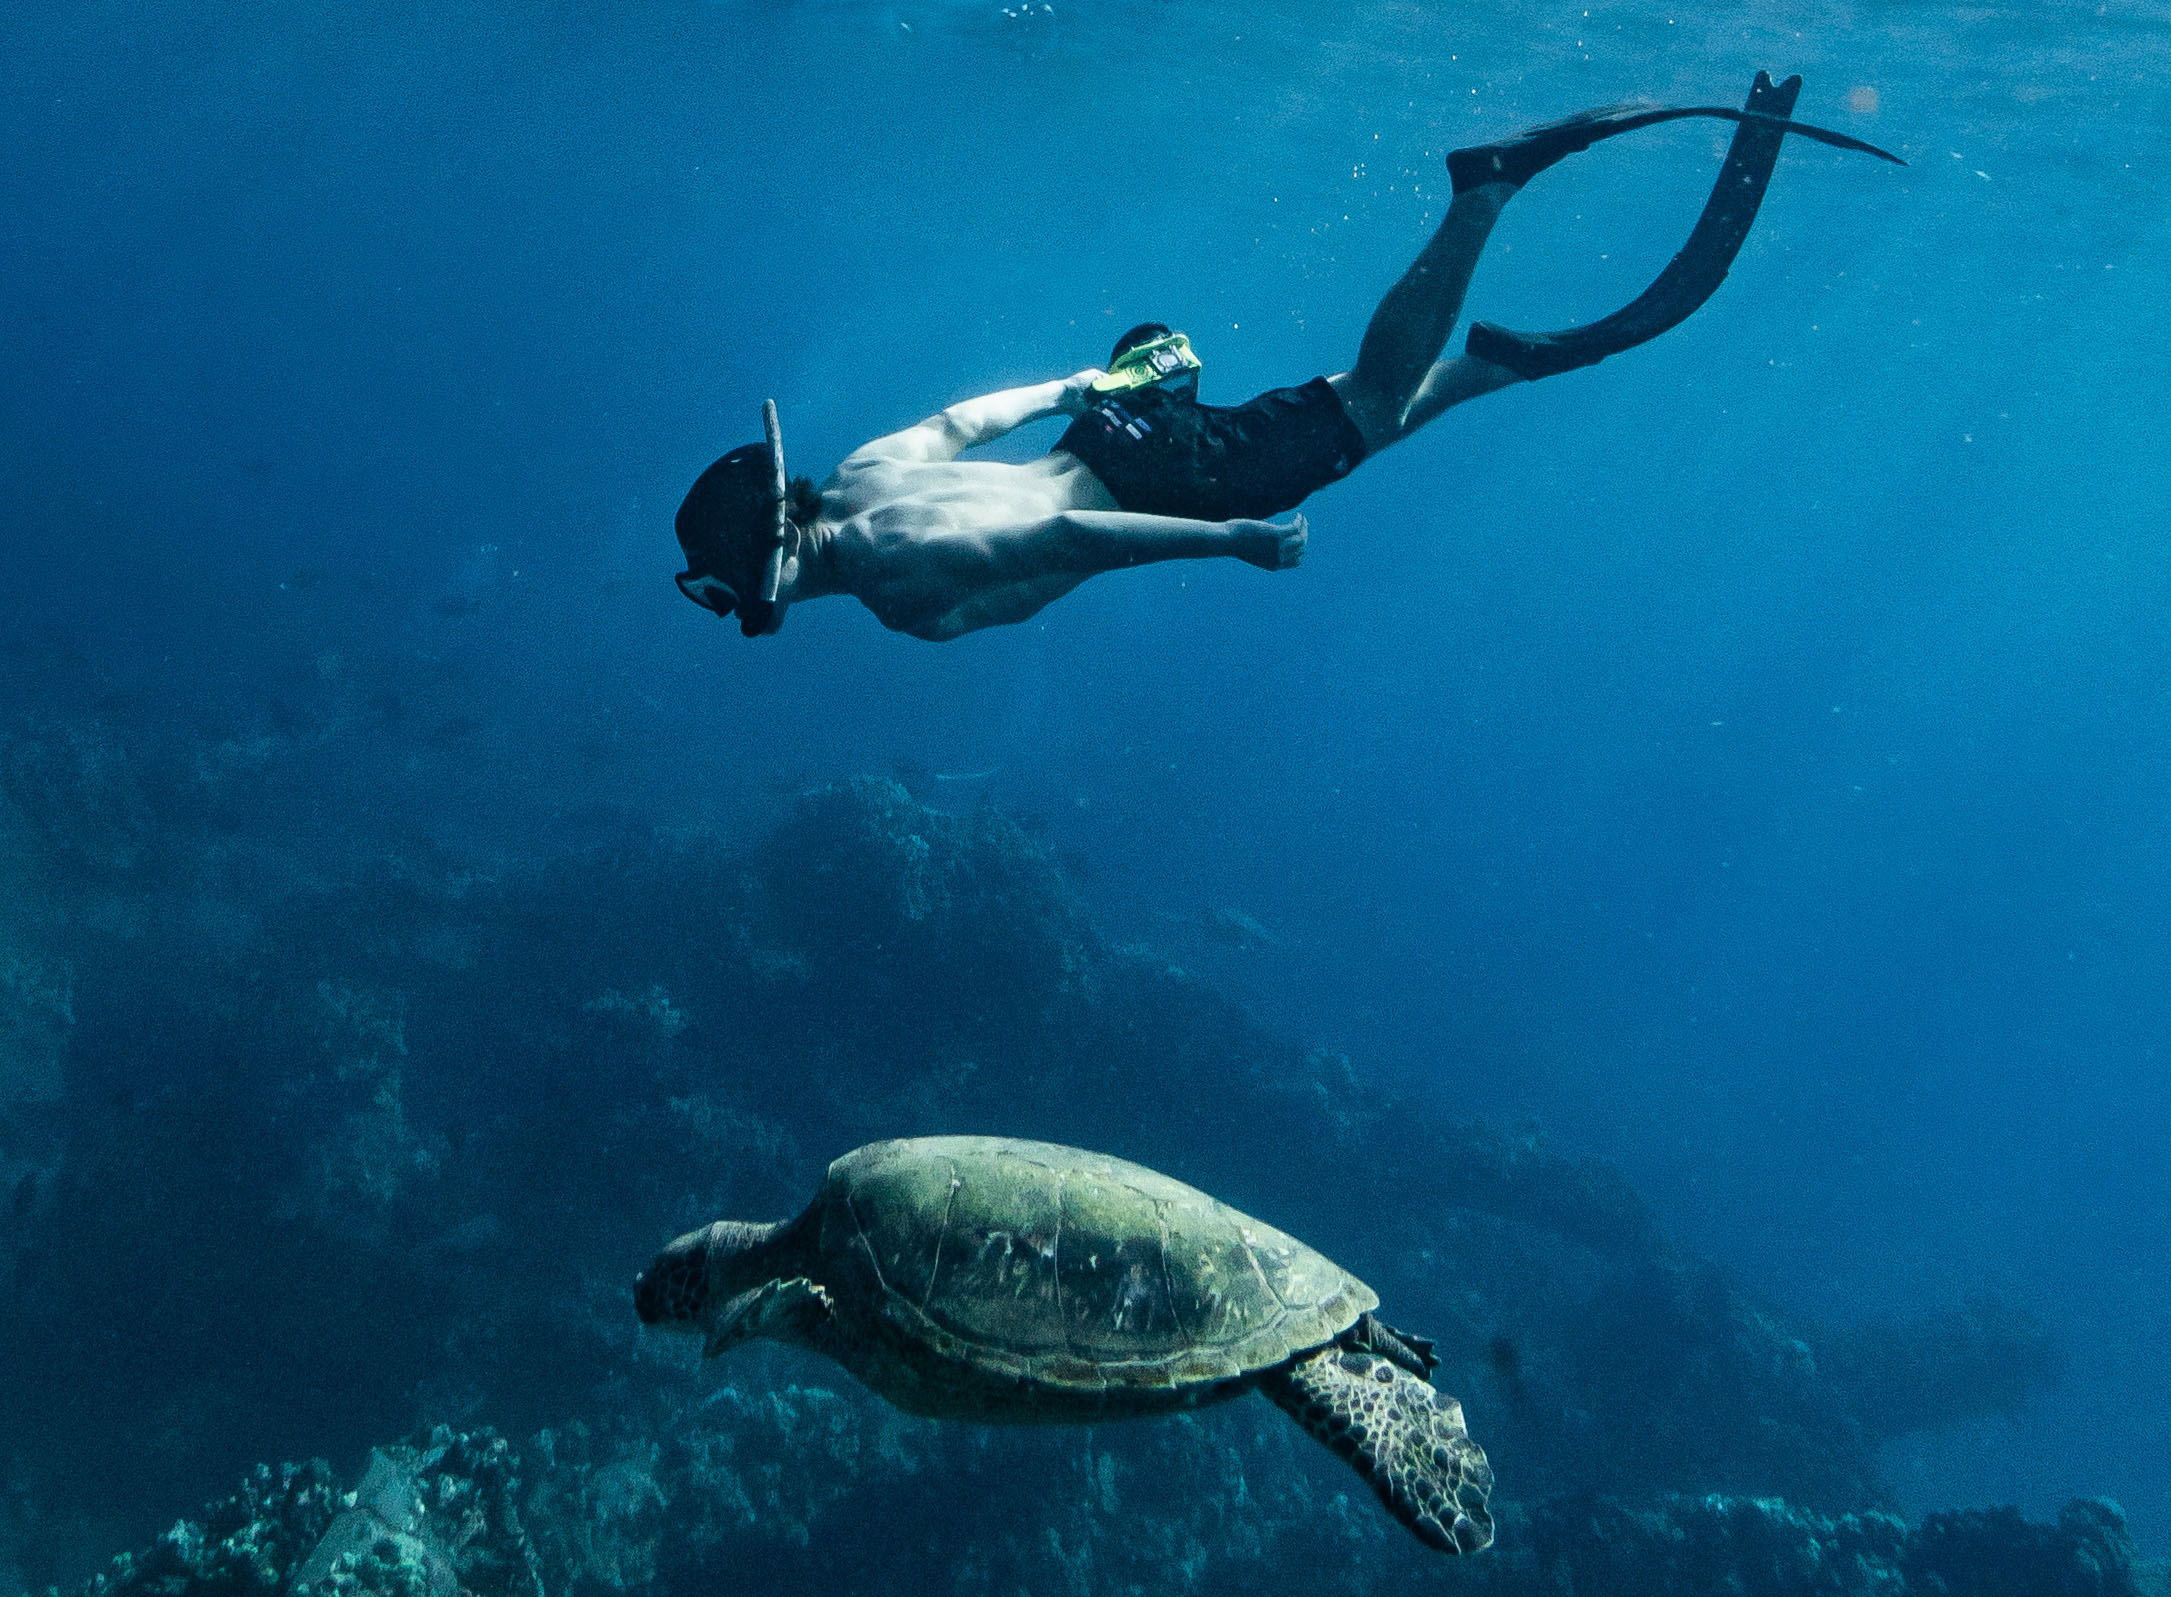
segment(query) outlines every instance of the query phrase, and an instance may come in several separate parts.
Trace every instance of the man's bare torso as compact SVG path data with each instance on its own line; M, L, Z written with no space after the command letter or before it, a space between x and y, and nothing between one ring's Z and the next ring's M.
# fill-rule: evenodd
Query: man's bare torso
M1302 517L1280 527L1261 522L1206 523L1123 512L1098 478L1078 459L1059 450L1023 464L960 460L960 453L1035 420L1078 413L1098 372L1086 371L1066 379L979 397L852 452L822 487L820 528L811 560L791 562L781 598L787 603L833 593L853 593L891 629L938 641L992 625L1022 621L1098 572L1165 559L1234 556L1272 570L1295 564L1305 538Z
M1069 510L1115 511L1118 507L1101 482L1076 458L1059 452L1022 464L981 461L917 462L860 452L843 462L822 491L825 518L833 505L842 515L837 527L836 558L840 574L860 573L869 579L853 588L886 625L912 633L927 628L946 636L1026 617L1070 591L1089 573L1051 572L995 581L953 604L960 566L986 564L985 534L1047 521ZM950 546L940 552L925 547L939 541Z

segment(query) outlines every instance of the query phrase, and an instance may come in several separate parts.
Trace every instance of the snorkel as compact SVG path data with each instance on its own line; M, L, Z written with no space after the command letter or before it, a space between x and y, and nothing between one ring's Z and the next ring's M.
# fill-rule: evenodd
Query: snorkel
M775 629L778 617L778 601L786 558L786 542L796 543L795 530L789 515L789 500L779 415L773 399L764 399L762 413L773 478L774 515L768 532L769 544L755 596L740 605L742 633L750 638Z
M792 519L792 489L785 468L779 418L774 400L763 401L764 442L733 450L703 473L680 508L676 528L690 568L675 577L682 594L722 619L738 613L743 635L752 637L777 630L783 605L780 589L803 551L799 528Z

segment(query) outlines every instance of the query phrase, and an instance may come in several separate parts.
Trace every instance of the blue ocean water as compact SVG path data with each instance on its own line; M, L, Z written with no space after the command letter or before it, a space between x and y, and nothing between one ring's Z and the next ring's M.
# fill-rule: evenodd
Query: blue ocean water
M2117 1497L2145 1550L2171 1551L2166 1383L2171 865L2165 294L2171 11L2159 4L1494 4L975 2L352 7L70 3L9 21L0 185L0 630L45 695L179 727L280 773L245 826L328 851L377 835L520 855L613 815L758 839L810 786L895 769L950 809L988 803L1032 823L1114 935L1170 949L1271 1023L1429 1101L1614 1161L1680 1245L1807 1324L1922 1312L1988 1290L2041 1316L2069 1359L2064 1387L2021 1414L1893 1443L1883 1467L1903 1508ZM1174 565L1094 580L1028 624L933 647L889 634L848 600L810 604L752 644L677 597L670 516L689 481L778 401L795 467L811 470L959 398L1100 363L1115 332L1153 318L1189 331L1216 403L1349 366L1367 317L1442 214L1447 149L1597 102L1738 102L1757 68L1806 76L1798 114L1898 150L1907 169L1792 140L1732 278L1686 326L1604 365L1474 402L1310 501L1311 549L1296 572ZM1728 135L1700 122L1624 138L1549 172L1511 204L1471 292L1472 314L1527 328L1592 318L1634 295L1686 236ZM1236 949L1192 929L1231 908L1271 935ZM1047 424L1000 446L1021 459L1054 442Z

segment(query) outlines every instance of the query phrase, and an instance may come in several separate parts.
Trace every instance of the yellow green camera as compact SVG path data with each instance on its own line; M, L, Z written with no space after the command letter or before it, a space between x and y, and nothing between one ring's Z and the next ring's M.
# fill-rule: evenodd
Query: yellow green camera
M1173 332L1130 348L1104 375L1093 380L1091 387L1097 393L1121 393L1195 374L1203 369L1203 363L1195 354L1186 335L1180 332Z

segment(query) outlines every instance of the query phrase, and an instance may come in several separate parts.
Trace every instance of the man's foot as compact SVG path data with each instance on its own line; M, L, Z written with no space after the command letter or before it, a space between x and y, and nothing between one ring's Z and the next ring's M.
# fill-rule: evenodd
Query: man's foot
M1535 127L1502 140L1450 152L1446 159L1454 194L1496 182L1519 187L1547 167L1606 138L1645 124L1639 119L1656 108L1644 103L1628 103L1591 109Z

